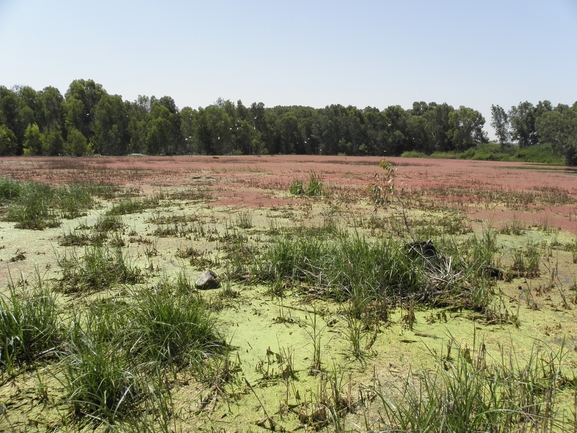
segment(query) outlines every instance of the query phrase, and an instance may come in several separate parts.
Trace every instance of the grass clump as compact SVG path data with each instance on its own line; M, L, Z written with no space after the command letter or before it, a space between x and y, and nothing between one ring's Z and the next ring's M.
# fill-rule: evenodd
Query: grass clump
M309 181L306 188L301 180L294 179L289 186L289 192L294 195L305 195L310 197L315 196L319 196L323 195L324 191L324 187L323 180L321 175L313 171L311 171L309 175Z
M54 189L48 185L36 182L30 182L22 184L20 194L13 200L9 202L7 210L6 220L16 222L16 228L38 230L42 230L48 227L58 227L60 224L58 217L54 209L54 200L55 198Z
M526 246L525 248L516 249L512 251L512 257L511 274L519 277L534 278L540 275L541 252L539 250L538 246L530 242Z
M10 371L20 364L33 362L39 357L53 352L60 343L62 336L62 327L59 309L57 308L55 294L43 286L39 276L35 285L31 290L18 290L13 284L9 285L8 296L0 296L0 366Z
M240 211L236 218L236 226L243 229L249 229L253 227L253 222L251 213L247 211Z
M123 199L116 203L107 211L107 215L123 215L143 212L144 210L154 208L160 206L160 200L165 197L161 194L156 194L141 200L137 200L130 198Z
M16 227L25 229L42 230L49 227L56 227L60 225L59 218L73 219L86 214L86 210L93 208L95 203L93 197L97 191L91 184L77 183L55 187L42 183L33 181L27 182L18 182L11 179L0 179L0 201L7 203L6 220L16 222Z
M94 228L97 232L102 233L121 231L125 227L121 217L118 215L103 215L98 218L94 226Z
M310 196L319 196L323 194L324 190L324 186L322 176L312 170L309 175L309 182L305 190L305 195Z
M57 189L56 193L63 218L71 219L86 215L86 210L92 208L95 203L94 201L92 187L89 185L81 183L75 183L63 186Z
M439 359L435 371L423 370L417 379L411 374L398 390L398 397L390 397L390 390L379 386L375 392L383 409L378 428L386 426L394 431L412 432L433 431L477 432L482 431L506 432L521 431L525 432L566 431L569 426L558 415L559 405L558 384L566 380L562 367L565 351L563 347L556 352L535 347L528 358L521 361L513 354L503 354L492 366L482 343L476 352L466 347L456 346L455 358L451 357L450 344L448 353Z
M111 287L117 284L135 284L141 281L141 270L131 265L127 256L123 253L121 248L116 248L112 250L107 246L99 245L93 245L85 247L84 254L80 257L75 249L71 251L58 259L59 264L62 268L62 278L59 283L61 290L67 293L100 291Z
M60 246L73 247L92 245L103 245L105 240L107 239L107 233L103 231L87 231L82 227L78 227L73 230L64 231L62 235L59 237L58 242Z
M127 199L123 199L113 205L112 208L107 211L107 215L112 215L116 216L129 214L142 212L146 208L144 202L140 200L134 200L129 198Z
M66 395L66 400L71 406L75 415L80 418L87 417L97 423L131 426L144 413L152 414L153 418L169 416L171 385L175 371L187 366L201 378L206 366L212 368L217 365L226 347L223 337L216 329L215 319L209 312L200 296L191 289L182 274L174 283L165 280L150 289L132 293L129 300L111 299L98 300L88 305L88 309L74 317L65 354L62 359L63 375L61 379ZM206 361L214 359L214 365Z
M575 264L577 264L577 238L573 240L573 242L568 244L567 247L568 251L570 251L572 255L572 262Z
M289 192L293 195L302 195L304 194L303 183L301 180L295 180L297 179L293 180L289 186Z
M393 304L409 299L418 303L435 306L449 306L482 310L489 304L490 286L483 271L492 262L496 249L493 235L478 239L474 237L463 245L447 243L436 248L431 244L430 254L419 252L403 242L392 238L370 240L359 234L352 235L341 231L330 238L326 236L280 236L264 251L261 262L252 270L257 279L274 282L281 280L297 281L319 293L342 302L346 301L353 317L362 318L371 311L382 310L382 299L386 299L388 303ZM385 317L387 312L381 311L380 316Z
M3 203L12 201L16 199L21 195L23 188L22 183L21 183L10 178L0 178L0 201Z
M225 346L223 339L215 327L215 320L208 310L202 298L196 292L176 290L181 284L173 285L165 281L157 286L148 290L144 290L137 295L136 302L130 313L131 329L130 328L131 354L146 362L156 362L166 365L181 366L185 365L200 366L206 358L221 352Z
M76 417L87 417L98 423L114 424L120 420L136 412L138 406L150 393L155 387L155 376L145 377L141 367L129 358L121 337L121 327L127 324L126 317L120 313L118 306L108 302L91 306L85 317L77 316L72 326L66 356L62 359L63 375L61 379L66 395L65 399L71 406Z
M523 222L516 218L514 215L513 218L510 222L506 222L504 226L500 230L500 234L519 236L525 233L526 228Z
M351 237L341 232L334 241L323 237L297 237L281 236L264 253L263 264L258 273L260 277L274 282L280 280L298 281L314 286L319 293L344 301L349 300L358 307L359 314L366 302L380 296L405 297L416 291L419 286L422 273L413 269L399 244L391 240L383 240L372 242L359 236Z

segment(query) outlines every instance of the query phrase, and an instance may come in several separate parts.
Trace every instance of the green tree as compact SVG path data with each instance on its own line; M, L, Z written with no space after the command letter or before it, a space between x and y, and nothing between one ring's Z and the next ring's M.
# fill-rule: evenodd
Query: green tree
M51 129L58 128L62 129L64 126L64 113L63 108L64 98L58 89L53 87L45 87L40 93L41 102L43 113L44 124L42 129Z
M545 101L539 101L535 107L534 115L535 117L536 122L540 116L548 112L553 111L553 107L551 102L547 100L543 100Z
M428 112L433 107L429 107L429 103L428 105L425 101L415 102L417 101L413 102L412 108L409 113L415 116L421 116Z
M386 116L378 108L372 107L367 107L363 110L366 123L366 130L367 142L365 149L359 148L362 154L373 155L384 155L384 144L386 143L387 131L388 127Z
M24 139L24 133L27 126L23 124L22 117L20 111L21 105L18 94L10 90L4 86L0 86L0 111L2 114L3 123L11 132L15 138L11 143L11 148L14 147L14 154L22 154L22 146Z
M43 150L43 137L37 124L33 123L28 126L25 132L25 140L23 146L25 155L41 155Z
M126 155L130 143L129 122L129 104L124 103L121 96L104 94L100 99L94 110L93 136L92 141L94 151L105 155Z
M407 129L407 123L410 113L406 111L401 107L397 105L398 106L389 106L384 110L385 122L387 126L386 135L386 142L383 150L383 154L390 155L399 155L406 150L411 150L408 148Z
M186 106L180 112L181 123L180 127L181 131L181 135L184 142L182 149L183 153L190 154L197 154L201 152L197 138L197 120L198 112L194 110L190 107Z
M241 100L238 100L236 106L237 118L240 120L250 121L251 119L251 115L250 110L246 107L244 105Z
M419 151L428 154L432 153L434 150L434 146L428 135L427 131L431 128L427 120L423 115L409 115L407 119L406 128L406 132L408 141L407 145L409 150Z
M78 129L73 128L68 131L66 143L65 141L64 146L64 152L69 155L80 156L88 155L92 153L92 149L86 138Z
M16 154L17 148L17 140L15 134L7 127L9 126L2 124L4 125L0 125L0 156L11 156Z
M498 105L491 105L491 114L492 116L491 125L494 129L500 144L503 145L508 142L510 136L509 127L509 120L508 116L506 112L503 108Z
M167 145L170 139L171 124L165 117L158 117L151 120L148 125L147 142L147 153L151 155L156 155L164 153Z
M281 154L303 153L299 151L304 147L303 139L297 118L294 112L291 110L283 115L279 120L278 127L280 138L281 147L279 148Z
M536 123L536 129L542 143L550 143L557 147L565 156L568 165L577 165L577 103L572 107L560 103L554 110L544 112L538 117Z
M428 110L421 115L426 119L425 128L428 142L427 147L431 151L438 151L443 152L449 150L451 144L449 143L448 134L450 127L449 119L450 113L454 111L454 108L446 103L438 104L432 102L428 104Z
M317 148L319 154L324 154L351 153L353 148L349 131L347 119L349 115L347 108L339 104L333 104L322 109L316 117L315 126L313 129L313 137L318 141Z
M27 128L30 124L35 123L42 129L44 128L46 123L45 121L42 94L28 86L21 86L16 88L17 93L19 97L20 107L20 115L22 120L22 124Z
M519 147L523 148L537 144L539 140L536 129L535 120L536 122L535 111L535 107L529 102L526 101L519 103L518 107L512 106L508 113L511 127L511 138L519 143Z
M64 149L64 141L61 130L59 128L55 128L45 132L42 139L43 145L43 154L51 156L57 156L62 154Z
M488 141L483 130L485 121L484 117L477 110L462 106L449 114L449 122L451 129L447 132L455 151L463 151L480 143Z
M267 121L267 111L263 103L259 102L260 103L252 103L246 120L251 123L256 133L255 139L253 141L253 153L258 154L268 153L269 151L267 144L267 138L273 136L272 128Z
M152 153L169 155L179 153L183 146L183 141L181 133L181 121L179 113L174 100L168 96L164 96L157 101L152 101L151 116L151 123L149 124L148 147L148 151ZM162 139L162 142L157 141Z
M92 80L74 80L70 85L65 95L66 99L63 105L66 121L66 128L68 129L73 127L77 129L90 141L93 135L93 125L96 107L101 98L106 92L101 85Z
M218 154L229 154L233 148L233 142L232 131L233 123L231 118L224 110L214 103L204 109L199 109L198 124L197 130L199 143L203 153L211 155Z
M141 153L146 151L148 130L148 124L150 120L151 98L145 96L139 95L136 101L132 103L128 103L128 129L130 137L129 152L132 153Z

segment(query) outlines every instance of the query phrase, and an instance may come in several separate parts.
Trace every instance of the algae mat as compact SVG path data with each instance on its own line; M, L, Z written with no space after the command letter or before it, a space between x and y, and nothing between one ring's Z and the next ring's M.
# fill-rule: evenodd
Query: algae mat
M134 292L152 290L167 280L194 280L208 267L221 276L221 288L201 293L228 345L226 358L203 378L184 366L169 377L168 414L140 409L149 429L176 431L371 431L385 428L386 402L404 396L407 383L417 384L425 372L434 372L463 357L498 365L503 361L522 366L536 354L560 367L557 382L558 403L552 430L574 429L574 380L577 340L576 190L573 172L559 169L548 172L524 165L392 159L397 168L395 182L403 204L393 201L375 211L368 188L379 171L377 158L272 156L268 157L78 158L3 158L0 175L21 181L34 180L60 185L76 181L106 182L122 187L109 198L98 198L96 206L75 219L60 219L60 226L40 231L17 229L14 222L0 221L1 288L6 295L10 284L23 294L40 278L46 287L57 287L63 276L63 259L75 253L81 261L87 246L70 244L74 240L93 239L96 225L119 203L148 201L147 205L120 216L121 226L104 237L103 246L121 249L129 265L140 272L141 280L134 285L118 284L107 289L78 294L56 291L64 323L96 302L108 300L130 303ZM498 244L496 258L499 267L510 274L494 283L489 311L429 307L401 300L387 306L387 318L368 324L349 315L347 301L323 298L314 282L260 282L235 272L240 260L247 268L258 264L260 255L283 233L334 236L340 231L377 240L391 236L410 242L406 224L419 239L433 238L438 245L452 238L457 242L492 231ZM62 383L63 347L56 348L51 354L2 375L0 428L6 431L52 431L105 430L111 425L75 415ZM289 194L293 181L307 182L312 172L323 181L323 195L310 197ZM117 428L134 431L143 426L120 420ZM533 272L519 270L532 257L538 262Z

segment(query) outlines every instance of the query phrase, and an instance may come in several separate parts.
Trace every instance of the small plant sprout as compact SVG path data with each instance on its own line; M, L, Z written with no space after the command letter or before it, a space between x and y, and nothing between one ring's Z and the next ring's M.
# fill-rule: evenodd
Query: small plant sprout
M244 229L249 229L253 227L253 222L251 213L247 211L242 211L237 214L236 223L237 227Z
M312 363L310 367L309 374L314 375L319 374L322 370L322 340L326 325L321 325L319 316L316 310L313 310L312 314L308 315L305 322L302 324L305 331L309 337L312 345Z

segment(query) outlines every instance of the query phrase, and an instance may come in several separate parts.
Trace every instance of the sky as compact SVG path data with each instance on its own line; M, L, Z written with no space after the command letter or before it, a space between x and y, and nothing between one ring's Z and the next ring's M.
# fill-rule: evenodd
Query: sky
M98 0L0 0L0 86L28 85L39 91L47 86L57 87L64 94L74 79L93 79L111 93L133 102L140 95L173 97L178 107L206 107L221 98L245 103L262 102L267 106L300 105L321 108L331 104L384 108L395 104L410 109L414 101L434 102L474 108L483 114L490 137L491 104L507 109L523 101L573 104L577 99L577 0L264 0Z

